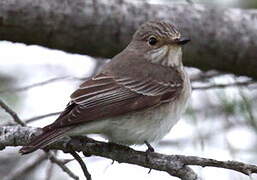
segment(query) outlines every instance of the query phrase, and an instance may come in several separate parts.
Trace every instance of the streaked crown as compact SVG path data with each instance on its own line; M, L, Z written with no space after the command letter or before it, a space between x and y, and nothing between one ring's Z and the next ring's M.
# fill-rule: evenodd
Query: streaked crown
M146 40L150 37L148 36L154 36L159 39L167 39L167 38L175 40L178 39L180 39L181 35L174 25L163 21L150 21L140 26L139 28L134 35L134 38L140 40Z

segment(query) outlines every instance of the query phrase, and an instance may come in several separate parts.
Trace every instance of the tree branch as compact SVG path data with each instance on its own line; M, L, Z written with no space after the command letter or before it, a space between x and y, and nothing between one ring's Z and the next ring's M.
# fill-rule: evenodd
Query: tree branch
M38 166L45 160L47 159L47 158L46 154L42 154L36 157L31 157L29 160L25 161L23 166L19 166L14 169L15 170L10 171L10 173L2 179L5 180L12 180L19 179L20 176L25 174L36 168Z
M75 180L79 180L79 177L76 175L70 170L69 171L69 167L68 169L63 162L59 160L50 152L46 152L48 156L48 158L49 158L51 162L56 164L65 172L73 179Z
M0 99L0 107L2 107L9 115L10 113L10 115L16 123L22 126L26 126L26 125L18 116L16 112L15 112L10 108L9 107L5 102Z
M190 75L190 80L191 82L195 82L199 81L202 82L207 81L212 78L224 75L225 74L217 71L208 71L206 72L202 71L198 72L200 73Z
M193 156L173 155L165 155L157 153L152 153L148 154L148 158L146 158L146 153L144 152L134 150L128 147L111 143L106 143L98 141L93 140L88 138L81 138L79 142L77 141L70 141L66 139L62 140L50 145L48 149L61 150L68 152L71 150L82 151L87 154L96 155L115 160L121 163L128 163L138 165L147 168L155 169L160 171L164 171L168 173L173 176L178 177L185 180L190 179L197 179L197 175L187 166L189 165L195 165L204 167L206 166L223 168L233 170L248 175L255 173L257 173L257 166L243 163L235 161L219 161L212 159L197 157ZM22 127L7 126L3 127L0 127L0 146L21 146L27 144L32 134L34 134L37 130L31 127ZM69 146L66 145L69 141Z
M192 87L193 90L205 90L219 88L235 87L243 86L247 87L248 86L256 83L256 81L250 80L245 80L247 81L237 82L230 83L224 84L215 84L202 86L196 87Z
M47 166L46 172L45 175L45 180L51 180L51 179L53 175L54 167L54 162L53 164L50 160L49 163ZM56 156L56 153L55 154Z
M79 164L80 164L81 168L82 169L85 176L87 180L92 180L91 175L88 170L84 162L78 154L73 150L71 151L70 152L70 153Z
M83 78L68 76L61 76L63 77L59 77L51 78L47 80L40 82L39 82L29 85L23 87L7 88L9 89L0 90L0 94L9 93L19 92L24 91L37 87L50 84L51 83L63 80L71 80L75 81L73 80L82 81L88 79L88 77Z
M50 153L46 152L48 156L48 157L52 163L55 163L65 172L72 178L76 180L80 179L73 173L60 161L53 155ZM15 111L14 111L10 108L0 99L0 106L8 113L12 116L14 121L20 125L24 127L28 126L22 121L21 120ZM2 134L0 130L0 150L4 149L5 147L6 146L1 143L1 139L5 139L6 138L10 140L15 144L17 144L15 136L13 139L12 134L8 133L7 134L4 130ZM42 130L34 129L28 134L27 133L27 138L29 138L30 139L36 132L36 134L40 132ZM15 130L17 131L12 133L15 133L19 134L19 126L18 126L13 130ZM1 125L0 127L1 129Z
M163 157L162 155L160 156L156 153L148 154L149 159L147 158L145 152L136 151L128 147L115 144L110 144L101 142L86 138L87 141L83 142L85 139L80 139L82 140L81 143L78 143L77 139L71 143L66 140L58 142L49 146L50 149L61 150L65 152L70 152L71 150L78 151L78 152L83 150L83 152L88 154L101 156L115 160L121 163L122 162L139 165L143 167L164 171L168 172L170 175L178 177L184 180L198 180L197 176L192 169L179 162L172 159ZM35 133L35 128L21 127L5 126L7 127L0 127L0 134L4 132L4 133L0 138L0 145L5 146L13 146L24 145L28 143L31 135ZM20 135L16 136L18 131ZM15 144L11 143L15 140ZM8 133L8 136L3 135ZM12 135L10 134L15 133ZM66 145L69 144L69 146Z
M146 21L154 19L163 19L172 22L182 29L183 34L191 36L192 42L185 48L184 61L186 65L195 67L206 70L214 69L228 72L240 75L246 75L257 79L257 51L257 26L253 26L257 21L257 10L249 10L218 8L213 6L208 6L197 4L186 4L169 3L161 5L141 3L131 3L131 1L125 1L108 0L110 1L96 0L92 1L78 0L74 1L70 0L14 0L10 1L6 0L0 1L0 39L29 44L36 44L51 48L58 49L74 53L78 53L101 57L111 57L119 52L127 45L138 26Z
M12 93L16 92L25 91L29 89L34 88L40 86L41 86L52 83L53 82L59 81L65 79L69 78L67 77L69 76L62 76L64 77L59 77L53 78L37 83L32 84L27 86L22 87L12 88L1 90L0 89L0 94L5 93Z
M34 121L49 117L58 115L62 112L64 111L57 111L59 112L54 112L42 115L37 116L24 120L24 122L29 123L34 122Z

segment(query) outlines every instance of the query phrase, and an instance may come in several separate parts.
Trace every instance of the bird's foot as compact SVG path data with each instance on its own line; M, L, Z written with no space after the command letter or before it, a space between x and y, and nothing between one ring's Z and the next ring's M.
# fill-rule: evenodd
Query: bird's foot
M80 136L72 136L70 140L67 142L66 147L67 151L64 151L64 153L71 153L69 152L74 151L73 146L74 145L79 146L83 146L88 142L85 139L87 138ZM92 155L86 152L83 152L83 154L85 157L89 157Z
M150 160L150 154L154 152L155 151L153 147L146 141L144 141L144 142L148 148L146 151L146 162L148 162L149 164ZM152 169L150 167L148 174L150 173Z

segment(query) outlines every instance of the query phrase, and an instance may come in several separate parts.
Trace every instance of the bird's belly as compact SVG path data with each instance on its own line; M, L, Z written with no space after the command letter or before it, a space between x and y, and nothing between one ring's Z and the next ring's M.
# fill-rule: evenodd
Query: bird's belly
M151 142L157 142L170 131L170 130L176 123L179 120L181 112L181 108L177 106L175 102L167 103L160 106L154 108L150 108L146 110L135 112L113 118L108 119L104 119L93 122L87 123L76 128L69 132L68 136L72 136L84 134L99 134L103 135L111 142L127 145L138 144L142 144L146 141Z
M179 119L181 112L181 110L177 108L174 103L167 103L155 108L151 108L146 110L135 113L130 113L121 117L114 118L109 120L109 124L107 129L105 129L105 135L110 141L118 143L130 145L131 144L142 144L146 141L151 142L155 141L159 141L162 137L166 135Z

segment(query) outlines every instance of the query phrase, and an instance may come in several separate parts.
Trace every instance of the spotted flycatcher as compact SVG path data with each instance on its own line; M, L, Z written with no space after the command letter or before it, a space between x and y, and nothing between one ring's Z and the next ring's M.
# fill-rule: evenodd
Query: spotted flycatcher
M43 148L65 136L73 136L89 134L101 134L111 142L128 145L135 144L142 144L146 142L158 141L167 134L180 118L181 114L185 108L191 92L191 85L187 74L184 69L182 62L182 45L187 43L189 39L182 37L180 32L171 23L156 21L150 21L140 26L134 35L132 40L126 48L109 62L102 69L97 75L81 84L79 88L71 95L71 99L68 105L55 122L43 128L41 134L33 138L31 142L19 151L24 154L32 152L40 148Z

